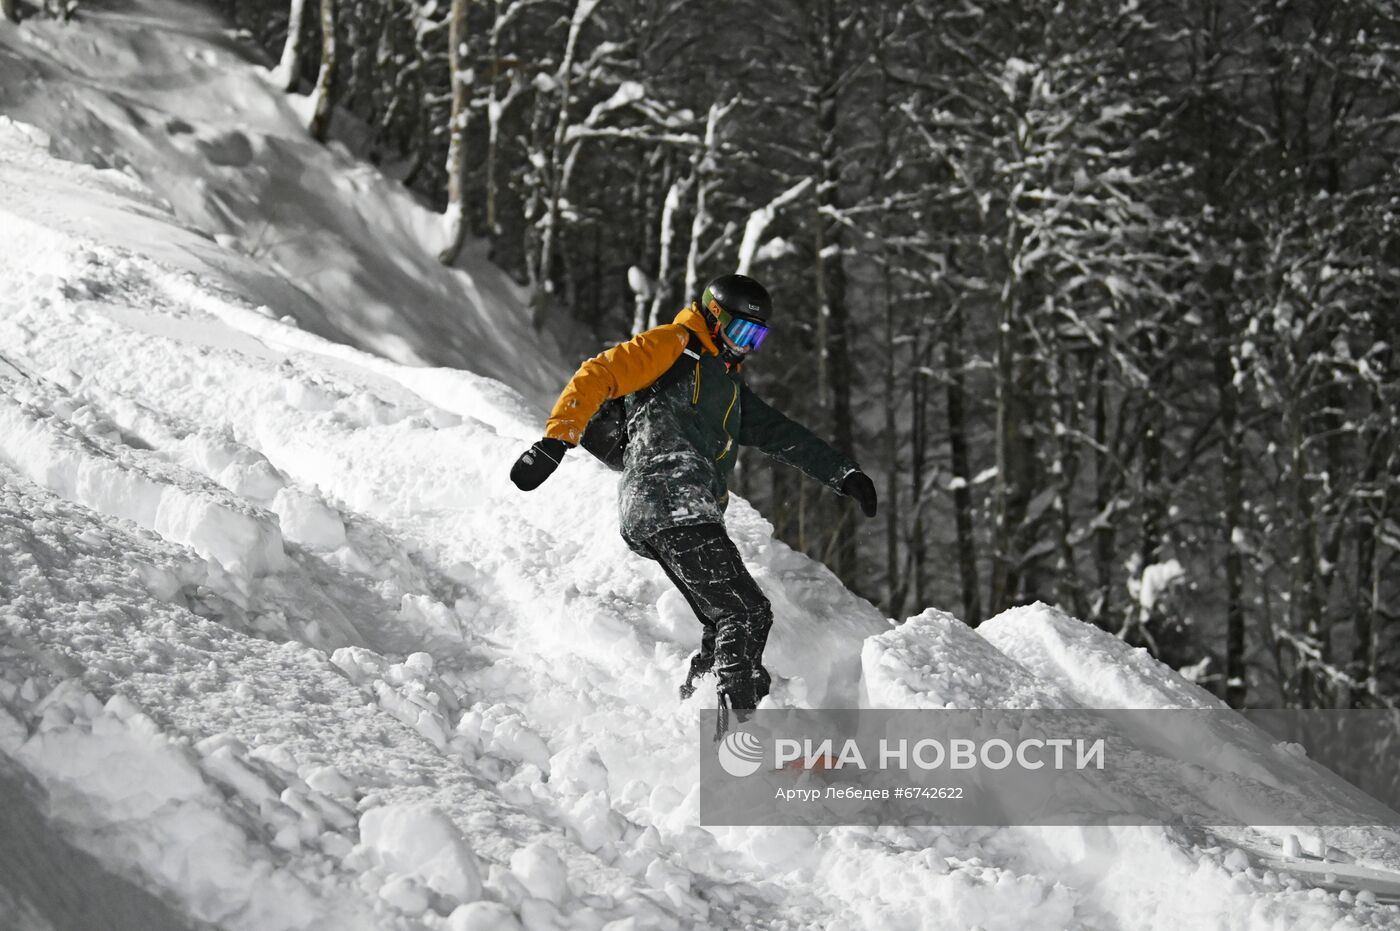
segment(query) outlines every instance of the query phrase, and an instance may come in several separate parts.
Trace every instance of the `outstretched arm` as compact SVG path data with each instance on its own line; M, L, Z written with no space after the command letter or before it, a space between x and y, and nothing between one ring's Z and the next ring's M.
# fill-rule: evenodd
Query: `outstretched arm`
M801 470L813 478L844 494L842 486L847 476L860 471L858 465L807 429L765 402L745 384L741 396L741 427L738 443L759 448L771 457Z
M645 388L670 369L688 344L689 335L684 326L668 324L644 332L582 363L556 402L546 426L545 436L574 446L578 443L589 421L605 401Z

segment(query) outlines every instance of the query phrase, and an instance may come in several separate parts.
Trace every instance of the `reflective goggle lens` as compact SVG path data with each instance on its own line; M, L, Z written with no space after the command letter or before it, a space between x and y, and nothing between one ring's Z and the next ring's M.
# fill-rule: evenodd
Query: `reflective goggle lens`
M768 327L753 321L732 316L726 312L722 314L722 322L725 335L734 345L741 349L752 351L759 348L768 334Z

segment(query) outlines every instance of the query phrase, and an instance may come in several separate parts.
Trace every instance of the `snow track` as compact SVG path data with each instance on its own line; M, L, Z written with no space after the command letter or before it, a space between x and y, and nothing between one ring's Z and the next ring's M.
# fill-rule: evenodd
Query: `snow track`
M0 403L0 459L62 496L99 511L130 520L221 563L233 573L255 578L275 573L287 565L280 528L273 516L209 483L167 467L122 444L115 431L99 421L90 406L73 404L68 398L45 396L20 383L0 385L6 392Z
M576 453L540 491L523 496L505 479L511 460L539 432L539 410L509 386L476 373L402 366L300 330L292 316L345 337L326 298L355 293L330 281L310 297L270 278L188 228L192 217L123 174L51 158L44 134L0 119L0 219L14 242L0 258L0 785L24 785L24 822L56 832L50 848L134 902L130 927L441 929L1105 929L1395 927L1400 911L1347 892L1315 889L1279 868L1287 836L1154 828L698 828L697 710L714 702L712 684L683 704L674 695L698 626L657 568L632 556L617 536L612 473ZM976 631L933 609L896 627L821 567L776 541L764 519L739 500L729 528L776 610L767 660L779 704L834 707L1214 707L1214 699L1103 633L1041 605L1008 613ZM104 145L162 155L151 164L188 171L201 150L221 172L238 145L207 127L159 128L197 108L146 88L139 127L87 90L79 96ZM276 141L282 104L245 67L224 63L246 116L262 128L254 150L301 151L302 140ZM102 35L106 55L128 40L132 63L205 60L207 37L116 29ZM1400 844L1390 833L1354 828L1315 846L1347 849L1383 880L1400 868ZM74 35L49 28L28 37L44 67L19 56L14 32L0 33L9 70L49 74L55 60L79 68ZM0 924L64 928L64 913L42 909L34 884L0 881ZM1279 790L1316 785L1347 805L1348 791L1302 760ZM490 303L451 343L489 355ZM1256 734L1220 731L1214 736L1261 760L1274 749ZM314 214L343 226L346 204L327 202ZM240 199L230 226L249 222L255 204ZM215 178L225 200L241 181L232 173ZM1225 765L1203 749L1190 765Z

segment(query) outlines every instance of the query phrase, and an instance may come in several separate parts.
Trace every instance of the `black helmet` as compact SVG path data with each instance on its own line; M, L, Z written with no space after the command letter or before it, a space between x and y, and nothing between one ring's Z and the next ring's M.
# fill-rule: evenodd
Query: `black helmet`
M702 293L701 303L705 310L713 314L712 302L731 315L766 325L772 310L772 302L768 291L756 280L742 274L728 274L713 278Z

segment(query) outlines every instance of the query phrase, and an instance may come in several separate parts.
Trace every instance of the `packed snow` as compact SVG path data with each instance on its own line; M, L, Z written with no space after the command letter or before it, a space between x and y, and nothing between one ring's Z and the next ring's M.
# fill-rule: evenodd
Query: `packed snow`
M658 568L631 555L617 535L613 472L575 452L542 489L524 496L507 481L510 462L541 430L548 392L567 374L555 350L524 323L523 294L481 259L453 271L434 266L440 226L403 192L342 152L313 145L262 69L233 53L218 21L193 7L149 0L76 23L0 23L0 71L10 85L0 126L0 755L0 926L23 928L91 927L91 914L117 928L344 929L967 929L1388 928L1400 923L1400 841L1379 827L1301 831L1167 827L1035 828L704 828L698 825L699 711L714 704L712 679L684 703L675 694L700 629ZM828 570L780 543L760 513L736 500L728 527L776 612L767 662L778 707L1218 708L1215 698L1112 636L1043 605L1015 609L974 629L936 608L897 624L844 588ZM1354 790L1244 725L1222 724L1199 744L1159 748L1199 767L1261 766L1283 791L1314 791L1347 806Z

